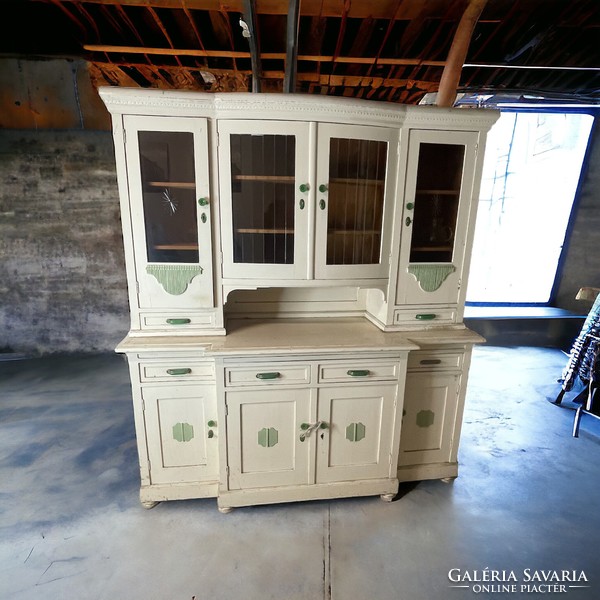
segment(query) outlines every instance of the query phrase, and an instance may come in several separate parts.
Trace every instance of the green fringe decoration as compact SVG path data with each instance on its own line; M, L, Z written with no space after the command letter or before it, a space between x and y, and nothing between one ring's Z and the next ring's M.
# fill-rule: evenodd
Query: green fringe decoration
M172 295L180 295L184 293L194 277L202 273L203 269L198 265L156 264L158 265L147 265L146 269L147 273L155 277L160 284L162 285L166 292Z
M450 264L417 264L408 266L408 272L415 276L421 288L427 292L433 292L437 290L451 273L455 272L456 268Z

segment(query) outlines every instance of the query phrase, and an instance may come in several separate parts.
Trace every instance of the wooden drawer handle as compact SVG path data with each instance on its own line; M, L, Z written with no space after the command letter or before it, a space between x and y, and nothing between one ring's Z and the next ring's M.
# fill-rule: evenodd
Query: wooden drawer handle
M347 374L352 377L364 377L369 375L370 374L370 370L366 369L362 370L352 370L352 369L347 371Z
M192 370L191 368L170 368L172 369L167 369L167 373L170 375L178 376L191 374Z
M262 380L271 380L279 378L282 375L278 372L265 372L263 373L258 373L256 374L256 378Z
M180 325L192 323L190 318L167 318L166 322L171 325Z
M442 360L440 359L424 359L420 361L421 366L422 365L437 365L442 363Z

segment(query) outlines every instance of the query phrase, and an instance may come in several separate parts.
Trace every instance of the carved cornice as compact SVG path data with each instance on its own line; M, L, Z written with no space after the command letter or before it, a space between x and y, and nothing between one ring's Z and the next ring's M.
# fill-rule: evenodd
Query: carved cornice
M109 111L116 114L135 112L136 114L198 116L210 117L219 119L248 118L285 119L289 120L347 122L353 123L387 125L401 127L405 126L429 128L438 127L468 129L487 131L499 116L498 111L486 109L458 109L396 104L350 98L326 98L316 95L262 93L258 94L240 92L224 93L208 93L200 92L108 87L99 87L99 93Z

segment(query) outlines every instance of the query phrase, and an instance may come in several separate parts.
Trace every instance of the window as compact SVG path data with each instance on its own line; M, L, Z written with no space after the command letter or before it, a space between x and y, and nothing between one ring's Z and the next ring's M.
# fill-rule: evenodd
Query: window
M588 114L548 112L503 112L489 134L486 148L467 299L469 303L513 304L547 304L550 300L562 249L594 117Z

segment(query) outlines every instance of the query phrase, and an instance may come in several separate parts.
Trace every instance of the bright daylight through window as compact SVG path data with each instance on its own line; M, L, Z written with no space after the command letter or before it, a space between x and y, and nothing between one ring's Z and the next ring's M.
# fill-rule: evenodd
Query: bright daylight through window
M594 117L587 114L547 112L537 113L504 112L488 135L475 234L467 300L472 303L524 304L549 302L561 253Z

